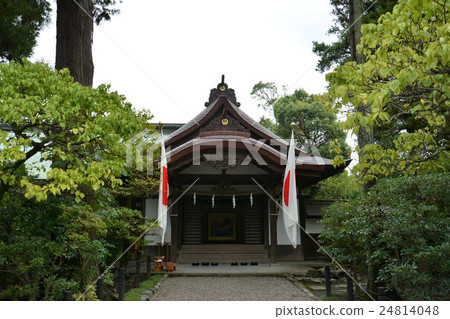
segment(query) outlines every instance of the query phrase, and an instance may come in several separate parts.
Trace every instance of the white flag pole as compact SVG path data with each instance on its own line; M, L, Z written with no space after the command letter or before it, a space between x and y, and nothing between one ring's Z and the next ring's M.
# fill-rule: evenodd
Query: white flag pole
M294 132L292 130L288 153L285 172L283 182L282 206L283 210L283 220L285 227L286 232L290 242L295 249L297 245L298 229L298 213L296 179L295 169L296 165Z
M167 221L168 197L169 193L168 176L168 168L165 150L164 139L161 142L161 171L159 192L158 211L158 224L162 229L162 233L161 242L164 243L164 239L167 227Z

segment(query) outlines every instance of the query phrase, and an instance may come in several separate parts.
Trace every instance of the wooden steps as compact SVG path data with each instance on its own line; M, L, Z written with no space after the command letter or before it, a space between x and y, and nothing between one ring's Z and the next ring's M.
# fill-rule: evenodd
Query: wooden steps
M228 244L212 244L208 245L182 245L178 252L178 256L177 263L210 262L224 263L239 262L252 262L265 263L269 262L268 254L263 245L250 245Z

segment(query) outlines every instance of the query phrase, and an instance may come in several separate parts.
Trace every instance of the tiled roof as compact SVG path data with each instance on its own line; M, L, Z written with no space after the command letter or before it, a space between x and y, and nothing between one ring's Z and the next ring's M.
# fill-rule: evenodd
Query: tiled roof
M170 140L174 137L183 133L188 130L194 126L198 126L200 121L208 114L219 99L218 97L209 107L207 107L190 121L175 131L167 137L166 141L170 142Z

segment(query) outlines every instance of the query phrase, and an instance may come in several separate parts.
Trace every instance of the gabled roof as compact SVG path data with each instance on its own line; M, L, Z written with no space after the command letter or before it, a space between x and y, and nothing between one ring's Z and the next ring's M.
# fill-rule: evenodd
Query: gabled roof
M203 150L212 149L214 145L208 145L208 140L221 141L227 147L230 143L238 149L245 149L250 144L254 146L263 158L271 162L272 166L278 166L277 172L283 171L286 161L286 154L289 143L264 127L241 110L240 105L237 101L233 90L228 88L227 84L222 81L217 87L211 90L209 101L205 103L205 109L190 121L168 136L165 142L169 163L169 170L179 167L181 162L185 163L189 156L192 158L192 150L195 143ZM306 170L313 171L328 172L322 176L325 178L343 170L350 162L349 160L344 167L334 168L331 164L331 160L311 155L304 152L297 148L296 150L298 173Z
M179 142L184 140L186 136L198 137L200 136L199 131L206 126L205 124L217 115L218 111L227 112L243 126L247 131L251 133L250 136L254 136L265 140L269 143L272 142L273 146L277 146L283 148L288 148L289 143L272 132L253 119L245 113L238 107L224 96L220 96L206 108L190 121L167 137L165 142L166 146L178 146ZM301 153L307 155L296 148L297 155ZM216 131L220 133L224 131Z

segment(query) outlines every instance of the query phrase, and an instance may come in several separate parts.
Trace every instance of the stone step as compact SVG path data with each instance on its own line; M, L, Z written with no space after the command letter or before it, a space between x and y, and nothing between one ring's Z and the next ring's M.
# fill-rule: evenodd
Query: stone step
M177 260L178 263L207 262L216 262L224 264L227 264L233 262L246 262L250 263L251 262L255 262L264 263L269 262L269 259L265 256L257 256L259 257L251 256L253 257L245 256L220 257L213 257L209 258L189 256L179 256Z
M266 251L263 245L246 245L230 244L232 245L226 244L222 245L216 244L209 245L182 245L179 250L179 252L188 253L188 252L203 253L209 253L207 252L215 253L222 252L220 253L233 252L256 252L254 251L262 252Z
M209 245L184 245L179 249L178 254L177 262L180 263L205 262L216 262L224 264L234 262L247 262L249 263L253 261L260 263L264 263L269 261L268 254L263 245L252 245L230 244L213 244Z

